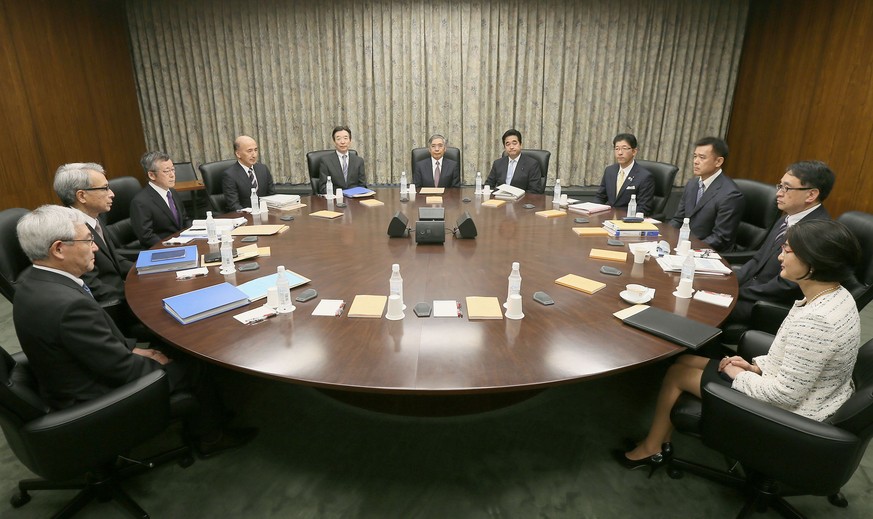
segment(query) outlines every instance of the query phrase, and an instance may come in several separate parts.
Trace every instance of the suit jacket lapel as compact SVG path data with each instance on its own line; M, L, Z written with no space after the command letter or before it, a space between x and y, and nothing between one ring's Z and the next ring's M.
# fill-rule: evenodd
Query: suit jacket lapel
M87 222L86 225L91 232L93 238L98 247L97 255L98 253L106 257L110 262L118 273L120 273L120 267L116 261L112 250L100 236Z
M722 184L722 178L723 173L716 179L715 179L709 187L705 189L704 193L700 200L693 209L689 216L695 214L710 200L715 197L717 193L720 189Z

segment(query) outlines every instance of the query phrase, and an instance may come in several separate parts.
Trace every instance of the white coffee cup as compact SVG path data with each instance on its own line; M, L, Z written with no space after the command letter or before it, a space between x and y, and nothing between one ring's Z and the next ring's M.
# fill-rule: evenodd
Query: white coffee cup
M485 185L482 189L482 193L483 197L487 199L490 198L491 192L491 188L489 185Z
M521 319L525 316L522 311L522 298L520 294L513 294L509 296L507 310L505 315L507 319L517 320Z
M259 203L259 213L264 214L268 213L268 206L266 201L264 200L260 200Z
M693 291L692 286L693 282L689 279L680 280L676 293L677 297L684 298L688 298L692 297Z
M336 198L338 201L342 201L343 197L343 189L341 188L336 188Z
M633 252L634 259L634 263L639 264L644 264L648 251L644 249L634 249Z
M647 293L649 289L646 286L638 284L626 284L626 290L636 297L641 297Z
M679 243L679 246L677 252L680 255L687 255L688 253L691 249L691 242L688 240L684 240Z
M387 312L385 317L390 320L402 320L405 316L403 309L403 305L400 294L391 294L388 299L388 307Z
M272 286L267 288L267 297L266 306L273 308L278 308L279 304L278 292L276 286Z

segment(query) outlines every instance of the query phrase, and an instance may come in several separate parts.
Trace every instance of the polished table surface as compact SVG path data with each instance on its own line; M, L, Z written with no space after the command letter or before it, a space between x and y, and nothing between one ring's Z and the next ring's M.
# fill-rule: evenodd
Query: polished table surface
M520 201L494 208L482 206L472 189L447 190L443 199L448 229L463 211L469 211L479 232L475 239L457 239L448 234L444 245L417 245L413 238L389 238L385 231L396 210L405 213L414 228L418 207L428 207L424 194L402 203L397 189L378 189L375 197L386 205L368 208L351 199L343 209L320 197L302 197L307 207L285 213L271 211L260 223L286 223L290 228L280 235L260 237L258 245L271 247L271 256L258 258L260 270L223 276L212 266L208 276L177 282L174 273L129 275L126 284L127 298L136 315L166 342L216 364L256 375L328 389L414 395L448 395L530 390L628 370L683 352L683 348L623 324L611 314L629 306L618 297L627 283L643 283L658 290L651 305L713 325L720 325L730 309L672 296L679 274L665 274L653 259L636 266L630 253L625 263L589 259L590 248L629 250L608 246L604 237L578 237L572 230L576 214L555 218L539 217L534 212L552 208L551 196L528 194ZM292 298L308 287L318 289L318 299L296 304L296 311L253 325L242 325L231 316L260 305L263 301L188 325L181 325L162 309L162 298L227 281L235 285L274 272L278 264L313 280L292 290ZM407 317L399 321L342 317L314 317L310 315L320 299L344 299L347 310L356 294L387 295L392 262L401 264ZM523 320L467 320L465 296L496 296L503 303L512 261L521 263ZM417 318L411 310L416 302L451 299L463 302L464 318ZM571 273L606 283L605 289L591 295L554 284L555 279ZM735 276L696 276L694 288L737 294ZM331 221L310 216L311 212L332 207L344 215ZM531 300L533 292L546 291L556 303L545 307ZM623 210L592 216L590 226L598 226L602 220L623 216ZM661 236L674 245L678 231L664 224ZM622 269L621 276L607 276L598 271L605 264ZM204 240L197 240L201 253L211 250ZM293 222L279 221L280 214L294 215Z

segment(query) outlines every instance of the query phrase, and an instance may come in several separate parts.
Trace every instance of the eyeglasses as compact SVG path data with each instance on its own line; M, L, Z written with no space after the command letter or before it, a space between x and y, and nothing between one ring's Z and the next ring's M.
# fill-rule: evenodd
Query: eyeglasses
M616 147L615 146L614 151L618 152L620 151L627 152L632 150L634 148L631 148L626 146L624 147Z
M108 184L103 186L97 187L83 188L80 190L87 191L96 191L101 190L106 191L110 191L110 187Z
M784 191L784 192L788 192L794 190L806 190L817 189L814 187L788 187L781 183L780 183L775 184L775 185L777 192Z
M175 172L175 168L167 168L169 169L157 170L151 170L152 172L159 173L169 174Z
M89 246L94 244L94 240L92 235L90 238L84 239L61 240L60 241L64 243L72 243L81 242L89 244Z
M782 244L781 247L782 252L785 254L789 254L793 253L793 250L786 244Z

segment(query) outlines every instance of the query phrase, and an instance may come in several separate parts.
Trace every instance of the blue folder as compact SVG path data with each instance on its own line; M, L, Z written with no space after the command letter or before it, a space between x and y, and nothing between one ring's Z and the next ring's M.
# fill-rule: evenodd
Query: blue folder
M189 324L248 304L249 300L246 294L230 283L225 282L220 284L200 289L163 299L164 309L182 324Z
M343 196L351 198L357 198L371 196L375 194L375 192L367 188L360 186L349 188L343 190Z
M197 246L186 246L180 247L146 250L140 252L137 259L136 266L138 274L165 272L197 267L199 260Z

